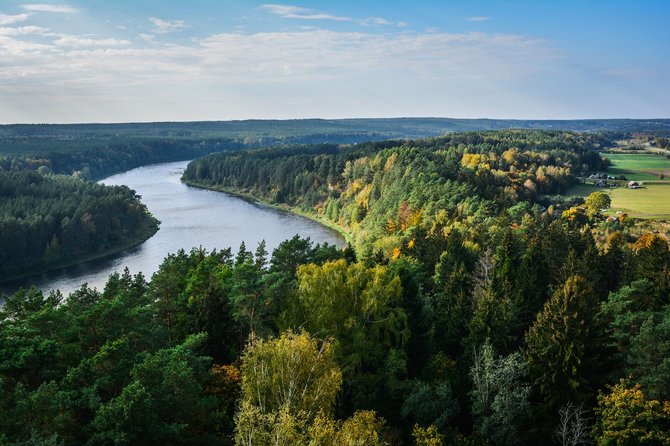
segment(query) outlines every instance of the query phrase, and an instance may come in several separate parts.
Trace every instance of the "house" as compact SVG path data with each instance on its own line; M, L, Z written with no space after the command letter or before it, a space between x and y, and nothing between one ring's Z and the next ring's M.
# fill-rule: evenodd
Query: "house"
M628 188L631 189L636 189L641 187L640 183L639 183L636 181L629 181L628 184Z

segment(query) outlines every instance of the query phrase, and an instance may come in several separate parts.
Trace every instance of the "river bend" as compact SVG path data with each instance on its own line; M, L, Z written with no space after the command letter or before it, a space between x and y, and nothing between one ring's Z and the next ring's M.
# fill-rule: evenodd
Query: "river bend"
M101 290L110 274L123 271L127 266L132 274L142 272L148 279L156 271L166 255L181 249L189 250L193 247L204 246L208 251L232 247L235 253L241 242L245 242L247 249L253 252L260 241L264 239L269 253L281 242L297 234L303 237L310 237L313 241L333 243L341 246L345 243L338 233L312 220L223 193L190 187L181 183L180 178L188 162L183 161L141 167L103 179L102 183L110 185L126 185L134 190L142 197L142 201L161 222L160 229L153 237L140 245L104 259L94 260L0 285L0 293L12 293L19 288L33 285L45 292L59 288L64 295L78 288L84 283Z

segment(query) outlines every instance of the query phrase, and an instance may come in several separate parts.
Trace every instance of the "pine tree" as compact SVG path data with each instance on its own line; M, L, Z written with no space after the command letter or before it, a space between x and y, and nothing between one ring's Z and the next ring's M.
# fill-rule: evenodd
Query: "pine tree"
M526 345L525 354L536 391L542 399L541 410L547 415L554 415L559 407L571 401L583 402L595 393L602 377L604 357L607 353L604 331L598 312L598 303L586 279L576 274L568 278L562 287L557 290L548 301L525 336Z

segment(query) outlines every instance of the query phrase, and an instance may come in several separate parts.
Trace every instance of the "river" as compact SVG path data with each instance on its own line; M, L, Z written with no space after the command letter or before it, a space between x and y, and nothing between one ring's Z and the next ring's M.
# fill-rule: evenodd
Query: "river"
M65 295L80 287L84 283L101 290L110 274L123 271L127 266L132 274L142 272L148 279L156 271L166 255L181 249L189 250L193 247L202 246L209 250L231 247L235 253L243 240L252 253L260 241L265 240L269 254L280 242L298 234L319 243L326 242L344 246L344 241L337 232L309 219L219 192L189 187L180 182L180 178L188 162L182 161L141 167L103 179L101 183L112 185L126 185L134 190L142 197L142 201L161 222L160 229L154 236L142 244L107 258L91 261L7 283L0 286L0 295L13 293L21 287L35 286L45 292L58 289Z

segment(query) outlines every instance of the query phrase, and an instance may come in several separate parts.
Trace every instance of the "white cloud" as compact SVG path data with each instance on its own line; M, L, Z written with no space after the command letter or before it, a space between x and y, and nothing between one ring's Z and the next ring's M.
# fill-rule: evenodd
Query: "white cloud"
M63 4L59 5L50 4L42 3L37 4L26 4L22 5L23 9L34 12L41 12L64 13L76 13L79 11L77 9L71 6Z
M0 101L25 105L28 120L59 120L67 118L55 111L51 118L43 118L49 111L30 104L53 104L53 110L63 110L62 104L87 102L91 108L77 106L71 110L73 120L92 120L91 110L102 110L125 119L168 119L171 112L181 117L185 110L204 110L200 104L229 103L234 99L250 95L246 115L270 113L264 104L270 96L278 104L296 103L295 108L286 108L287 117L306 114L332 113L325 96L340 104L342 113L359 113L353 107L377 100L365 92L373 90L387 101L399 94L411 95L414 88L448 88L452 91L465 91L462 86L471 83L493 85L511 79L526 79L549 67L558 54L547 42L522 36L475 33L402 33L340 32L318 29L306 31L239 34L234 32L213 35L187 43L159 43L146 45L138 39L133 42L87 36L68 36L54 33L48 43L32 41L32 35L11 31L12 35L0 35ZM127 98L134 98L143 103L147 114L140 113ZM229 117L240 117L238 109L222 107L220 113L232 113ZM128 115L114 114L113 108L101 105L114 103ZM0 119L11 114L0 107ZM299 108L300 100L314 108ZM431 93L428 103L438 104ZM33 29L36 34L50 31ZM282 113L278 108L271 113Z
M390 25L393 23L392 22L386 19L379 17L371 17L367 19L363 22L369 23L375 25Z
M390 71L413 78L434 79L502 79L523 77L542 69L548 60L556 57L557 52L544 41L515 35L492 35L481 33L454 34L450 33L423 34L419 33L383 34L314 30L303 32L282 32L249 34L231 33L212 35L189 45L164 45L147 48L135 47L127 40L59 35L52 45L34 46L34 42L14 40L7 47L0 41L0 57L3 61L3 70L0 74L0 82L11 78L13 70L23 74L27 71L48 85L48 81L62 83L89 83L97 79L104 79L98 87L105 89L114 86L122 87L127 83L150 85L158 78L174 84L198 82L202 84L219 83L289 82L302 80L345 79L362 75L375 75ZM24 32L14 31L6 32L4 36L43 32L49 30L33 28ZM42 49L44 54L31 54L30 58L22 59L22 51L33 51ZM139 37L151 41L149 34ZM118 72L126 73L119 78Z
M476 22L479 22L491 20L491 17L485 16L471 16L473 17L469 17L465 20Z
M365 26L389 26L404 27L408 26L408 22L398 21L400 22L391 21L381 17L370 17L359 21L359 23Z
M17 36L28 35L32 34L45 35L49 33L49 29L44 27L36 26L24 26L20 27L0 27L0 35L13 36Z
M138 36L143 40L151 43L155 41L156 37L154 34L150 34L142 33Z
M154 17L149 17L149 21L151 21L155 26L153 33L162 34L169 33L182 30L188 28L188 25L182 20L169 21Z
M351 17L338 16L332 14L315 11L311 9L291 5L271 4L266 4L261 6L261 8L266 10L273 14L277 15L283 18L310 20L322 20L345 21L352 21Z
M27 20L30 16L31 15L27 13L24 13L20 14L12 15L0 14L0 26L12 24L20 22Z
M266 4L261 6L261 8L270 12L283 18L307 20L321 20L344 21L354 21L353 17L340 16L324 12L315 11L315 10L292 5L272 4ZM408 26L408 22L398 21L392 21L382 17L372 16L364 19L356 19L355 22L364 26L389 26L404 27Z
M44 74L44 68L40 65L45 59L49 57L49 51L53 47L50 45L32 42L13 38L7 35L0 34L0 58L3 62L0 66L0 81L12 81L14 77L23 77L24 73L29 72L39 76Z
M109 38L103 39L94 39L75 36L63 36L54 41L54 44L60 46L77 48L82 47L114 47L130 45L132 43L127 40Z

